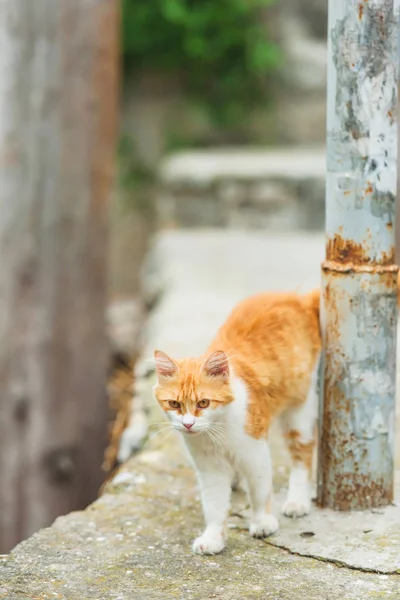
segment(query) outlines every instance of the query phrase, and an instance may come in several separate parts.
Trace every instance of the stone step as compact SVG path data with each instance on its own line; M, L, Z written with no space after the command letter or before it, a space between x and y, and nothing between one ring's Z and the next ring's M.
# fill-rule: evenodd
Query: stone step
M222 149L215 151L190 151L171 155L162 162L159 169L160 191L158 195L158 210L161 227L203 227L254 228L288 230L320 230L324 229L325 149L296 147L287 149Z

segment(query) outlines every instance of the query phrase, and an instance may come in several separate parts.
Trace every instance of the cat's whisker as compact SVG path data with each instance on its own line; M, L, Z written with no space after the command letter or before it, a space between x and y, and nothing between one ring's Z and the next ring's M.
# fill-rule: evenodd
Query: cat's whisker
M229 428L226 426L221 425L223 424L213 423L209 429L219 434L222 438L226 440L229 439Z
M227 437L225 434L217 429L213 428L210 428L211 433L215 435L220 441L226 443L228 438Z
M224 447L222 443L215 432L214 432L210 429L208 429L207 432L208 435L213 442L217 449L222 453L224 452Z
M214 432L214 434L219 443L221 447L221 449L225 451L225 450L227 446L227 440L221 437L218 433Z
M159 422L153 423L150 425L149 429L151 429L166 425L170 425L171 424L170 421L166 420L164 420Z
M165 431L161 432L162 435L159 436L157 440L157 441L160 445L164 444L175 430L176 429L172 428Z
M198 433L206 433L211 439L211 435L214 442L216 440L221 447L226 445L228 438L225 434L223 430L219 430L214 424L212 425L204 425L198 428Z
M209 437L214 445L215 447L218 452L221 452L221 448L218 442L213 435L212 436L210 432L208 432Z
M228 427L226 426L219 426L218 424L214 424L213 430L227 443L229 442L231 436L230 435L230 431Z
M211 428L210 427L208 424L204 424L206 425L199 425L198 424L197 429L199 432L203 432Z
M224 423L217 422L213 422L215 423L212 423L210 428L213 428L218 429L222 431L227 431L230 429L228 425Z
M226 451L227 445L226 440L222 439L218 434L216 436L219 442L221 449L221 450L224 454ZM215 433L214 434L215 436Z
M151 434L155 434L165 430L165 429L169 429L171 426L172 425L168 424L161 427L156 427L158 428L153 427L153 429L150 429L149 432Z
M153 432L150 437L153 440L158 437L163 436L161 435L167 433L170 431L174 429L171 424L167 424L167 426Z
M214 436L210 430L205 430L206 434L209 438L213 444L215 446L217 450L221 451L221 447L220 446L216 440Z

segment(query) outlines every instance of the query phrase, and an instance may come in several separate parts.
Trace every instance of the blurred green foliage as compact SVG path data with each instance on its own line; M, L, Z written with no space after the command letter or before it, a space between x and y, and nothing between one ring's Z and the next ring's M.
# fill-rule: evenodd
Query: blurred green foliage
M126 76L134 76L137 72L151 70L166 73L180 74L188 95L197 103L207 110L214 125L224 127L242 122L248 111L265 101L266 94L264 89L266 77L273 72L279 62L280 54L276 45L268 41L265 25L259 17L261 10L274 0L123 0L123 55Z
M124 193L120 198L120 205L122 209L130 212L134 210L139 212L151 220L154 216L153 192L155 183L155 176L153 171L141 161L136 152L135 147L131 139L126 135L122 135L119 140L117 151L118 161L118 186Z

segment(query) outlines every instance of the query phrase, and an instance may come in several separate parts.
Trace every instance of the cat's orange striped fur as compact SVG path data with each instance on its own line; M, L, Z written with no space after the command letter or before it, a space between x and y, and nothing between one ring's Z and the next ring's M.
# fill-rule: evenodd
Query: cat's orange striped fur
M155 352L158 380L155 390L156 398L176 429L183 433L198 475L207 527L202 536L196 539L193 546L195 552L203 554L215 554L224 548L224 522L228 513L231 484L239 476L245 480L252 508L251 536L264 537L276 531L279 525L269 509L272 479L267 436L271 422L276 418L280 419L292 462L288 494L283 510L286 516L299 517L308 513L311 506L310 478L314 447L317 410L316 389L321 342L319 311L320 290L306 294L261 294L247 299L236 306L216 335L208 350L202 357L176 360L159 351Z

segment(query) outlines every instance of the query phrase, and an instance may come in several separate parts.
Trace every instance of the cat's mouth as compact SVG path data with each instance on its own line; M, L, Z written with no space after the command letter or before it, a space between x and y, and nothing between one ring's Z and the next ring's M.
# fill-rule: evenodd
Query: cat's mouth
M178 431L186 435L190 435L192 436L197 435L201 432L197 430L182 428L184 429L179 428Z

